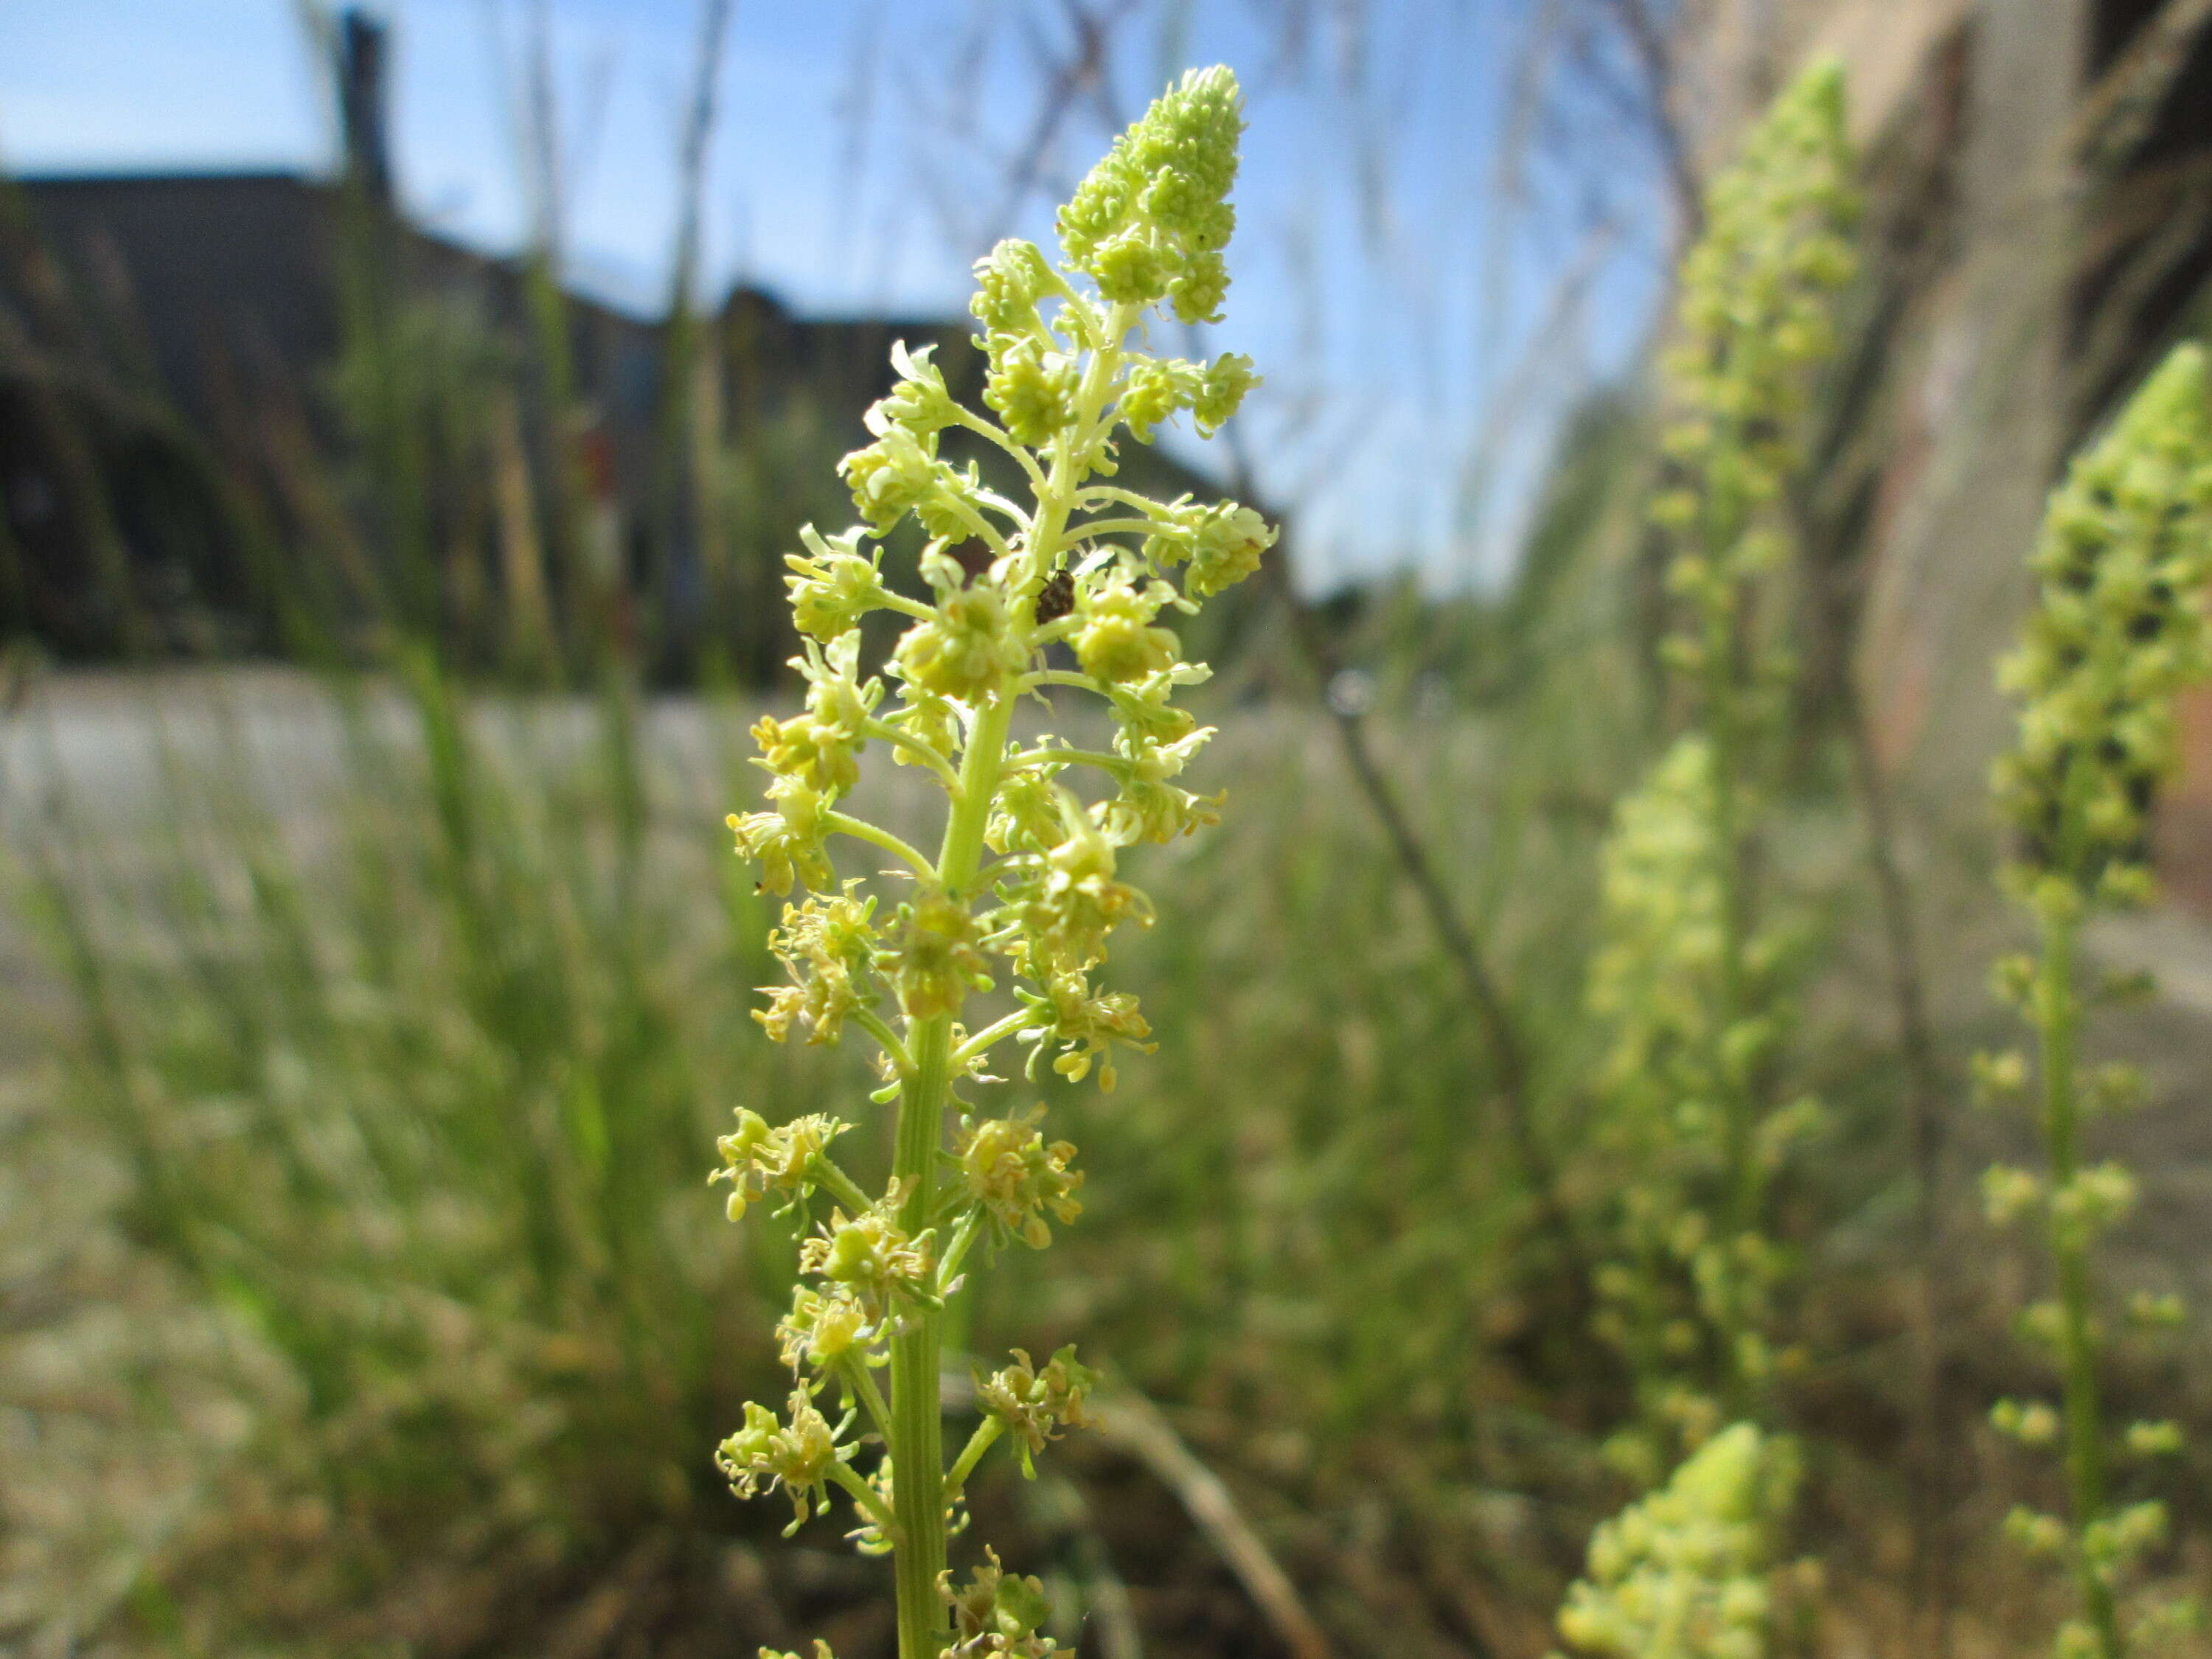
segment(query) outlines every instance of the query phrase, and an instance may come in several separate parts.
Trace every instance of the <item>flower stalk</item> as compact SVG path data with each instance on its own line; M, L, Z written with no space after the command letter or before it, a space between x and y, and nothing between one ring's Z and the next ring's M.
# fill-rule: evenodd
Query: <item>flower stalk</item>
M2069 1500L2064 1517L2015 1509L2006 1525L2015 1543L2065 1564L2075 1586L2076 1613L2057 1632L2059 1659L2124 1659L2195 1621L2191 1603L2147 1597L2123 1605L2144 1555L2164 1540L2167 1515L2155 1499L2116 1506L2109 1492L2115 1450L2153 1460L2178 1451L2181 1436L2171 1423L2136 1423L2116 1443L2103 1419L2098 1370L2106 1340L2097 1308L2093 1255L2096 1239L2130 1212L2136 1184L2124 1165L2087 1162L2082 1146L2091 1118L2141 1097L2142 1080L2130 1067L2086 1068L2081 1054L2083 1018L2091 1000L2081 955L2081 928L2096 912L2137 906L2149 896L2148 807L2178 761L2172 702L2185 686L2212 677L2212 637L2203 611L2212 590L2212 408L2201 350L2179 347L2130 402L2105 438L2077 459L2052 498L2032 562L2039 592L2020 648L2000 665L2001 683L2021 699L2018 745L1997 764L1993 782L2017 843L2003 883L2033 921L2039 951L1999 962L1995 984L2033 1029L2042 1170L1996 1166L1983 1178L1990 1218L2001 1224L2038 1215L2050 1254L2057 1297L2028 1309L2022 1327L2053 1354L2060 1406L2004 1399L1991 1412L1994 1426L2024 1445L2058 1449ZM1976 1067L1984 1094L1996 1098L2026 1091L2029 1061L2019 1053L1980 1057ZM2179 1319L2178 1302L2140 1297L2131 1310L2155 1324Z
M1756 878L1778 721L1794 665L1759 612L1790 550L1781 502L1799 459L1794 438L1815 369L1834 350L1833 298L1856 265L1848 234L1856 212L1839 70L1823 62L1784 93L1710 191L1704 235L1685 258L1677 344L1668 355L1672 478L1651 509L1672 544L1667 579L1682 621L1661 647L1682 707L1682 734L1620 807L1605 857L1607 942L1593 972L1589 1000L1617 1039L1605 1089L1618 1108L1615 1135L1660 1169L1625 1195L1613 1260L1601 1274L1601 1329L1621 1347L1637 1378L1644 1421L1615 1445L1646 1485L1727 1421L1759 1416L1774 1366L1768 1306L1781 1255L1765 1235L1766 1191L1789 1144L1818 1121L1811 1102L1776 1102L1772 1072L1787 1014L1776 982L1781 938L1760 924Z
M1089 480L1113 473L1118 431L1141 443L1183 412L1210 435L1258 382L1242 356L1198 364L1147 354L1139 331L1156 307L1186 322L1212 319L1223 299L1242 101L1233 76L1222 68L1188 75L1119 139L1060 215L1060 267L1027 241L1003 241L977 268L989 418L957 404L927 352L892 351L901 380L866 417L874 442L841 463L862 524L833 538L808 527L788 580L809 691L805 713L757 726L769 805L730 822L769 891L808 890L769 939L789 977L757 1016L775 1038L835 1044L851 1029L872 1040L897 1113L886 1187L873 1199L826 1156L843 1122L812 1117L775 1129L748 1110L721 1144L732 1215L772 1192L802 1211L818 1193L839 1206L800 1249L801 1282L779 1334L797 1384L784 1417L754 1404L720 1456L739 1494L781 1486L803 1523L838 1486L857 1505L860 1549L892 1554L900 1659L1052 1654L1041 1587L989 1563L955 1590L947 1556L968 1479L994 1444L1011 1443L1023 1468L1066 1428L1084 1426L1092 1374L1066 1348L1038 1367L1024 1352L975 1387L984 1420L947 1471L939 1388L945 1314L975 1246L1042 1248L1080 1212L1073 1146L1043 1139L1042 1109L994 1116L968 1097L995 1047L1012 1042L1066 1079L1115 1086L1114 1048L1151 1047L1135 999L1094 983L1117 927L1150 924L1151 902L1118 875L1121 854L1215 823L1219 803L1176 781L1210 736L1173 698L1207 676L1162 623L1253 574L1275 535L1254 511L1229 503L1161 502ZM935 777L946 799L936 857L838 810L871 741ZM1049 686L1097 695L1115 729L1111 751L1012 736L1017 703ZM1015 460L1030 499L1018 505L939 453L946 430L970 433ZM911 518L927 538L915 566L927 599L892 589L882 542ZM879 674L861 670L860 619L883 610L911 623ZM852 838L898 860L878 881L840 878L830 838ZM1009 975L1015 1008L970 1020L969 1000L997 994ZM813 1402L835 1389L843 1413L834 1424ZM1107 788L1087 800L1072 785L1080 776Z
M1856 215L1840 70L1820 62L1784 93L1708 191L1703 234L1683 264L1677 345L1667 359L1674 477L1652 507L1672 546L1666 578L1682 623L1661 647L1682 705L1682 732L1619 808L1602 857L1605 943L1592 967L1589 1002L1614 1039L1604 1079L1615 1151L1637 1164L1619 1195L1596 1327L1629 1363L1638 1413L1606 1446L1612 1462L1650 1495L1599 1528L1557 1621L1562 1638L1581 1654L1639 1659L1758 1659L1772 1649L1786 1573L1775 1565L1796 1487L1794 1443L1771 1432L1772 1297L1784 1255L1765 1229L1772 1172L1820 1119L1817 1103L1773 1097L1788 1011L1778 982L1781 937L1759 923L1756 877L1782 696L1794 669L1760 616L1760 602L1790 550L1780 504L1798 459L1793 439L1815 368L1834 350L1833 297L1856 266L1848 234Z

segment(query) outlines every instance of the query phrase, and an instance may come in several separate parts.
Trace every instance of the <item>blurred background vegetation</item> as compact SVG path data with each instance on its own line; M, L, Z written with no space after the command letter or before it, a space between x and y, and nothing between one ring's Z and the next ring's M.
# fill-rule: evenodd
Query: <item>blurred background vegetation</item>
M704 304L706 161L725 56L744 49L722 0L698 7L696 63L672 103L671 298L656 314L593 299L571 281L561 233L555 75L543 27L524 30L516 73L535 205L529 245L492 257L413 222L396 191L382 113L386 25L365 14L301 13L343 142L329 177L22 178L0 184L0 1648L27 1654L749 1654L827 1634L844 1659L890 1651L890 1605L876 1566L822 1522L781 1540L708 1455L750 1395L778 1391L772 1334L788 1249L728 1228L704 1184L714 1135L743 1103L848 1112L864 1083L836 1050L785 1051L754 1026L769 909L727 850L721 815L756 794L745 732L756 711L786 697L781 558L799 526L848 519L836 460L887 387L890 343L933 343L971 400L981 370L958 317L809 318L743 284ZM966 1343L1110 1355L1120 1405L1032 1484L994 1480L975 1494L1103 1656L1540 1654L1591 1526L1631 1492L1600 1455L1626 1401L1589 1329L1581 1237L1633 1171L1601 1135L1584 986L1611 803L1656 750L1656 560L1643 507L1660 464L1642 344L1594 373L1583 327L1655 338L1652 273L1695 223L1699 183L1768 91L1819 49L1850 70L1872 208L1843 359L1823 386L1792 577L1806 663L1774 879L1816 927L1795 1064L1832 1108L1827 1139L1784 1193L1811 1481L1804 1539L1831 1591L1812 1650L1841 1655L2024 1652L2048 1623L2033 1585L1989 1540L2042 1477L1981 1426L1987 1401L2034 1365L2005 1324L2032 1266L1981 1229L1970 1173L2015 1130L1966 1111L1964 1057L1994 1024L1979 967L2009 926L1990 892L1981 771L2003 735L1987 677L2025 602L2021 562L2045 489L2069 447L2171 339L2201 329L2212 273L2212 9L2186 0L1551 0L1474 12L1516 55L1498 136L1468 189L1522 205L1498 252L1541 300L1508 312L1453 488L1506 578L1442 580L1419 547L1382 573L1331 553L1314 398L1293 363L1273 410L1205 459L1170 447L1124 458L1136 488L1250 495L1285 520L1287 563L1188 643L1218 665L1220 833L1145 864L1161 922L1132 953L1160 1047L1104 1096L1040 1091L1085 1150L1086 1214L1050 1255L986 1274ZM2212 1061L2212 707L2160 819L2169 902L2098 948L2165 973L2166 999L2127 1018L2158 1100L2124 1129L2146 1181L2136 1279L2212 1281L2212 1134L2194 1107ZM994 20L1028 42L1040 106L1112 106L1206 7L1067 1ZM1260 38L1396 160L1373 66L1435 21L1419 5L1260 8ZM2212 1419L2202 1340L2124 1356L2132 1394ZM1048 194L1065 131L992 160L994 190ZM1309 234L1376 232L1355 202L1315 198ZM1547 459L1514 462L1516 422L1540 407ZM2202 1467L2180 1486L2181 1532L2205 1518ZM2202 1583L2201 1541L2163 1565Z

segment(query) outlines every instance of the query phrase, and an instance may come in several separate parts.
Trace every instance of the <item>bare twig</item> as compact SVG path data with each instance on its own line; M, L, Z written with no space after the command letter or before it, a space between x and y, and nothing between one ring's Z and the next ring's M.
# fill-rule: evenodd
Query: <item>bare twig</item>
M1685 245L1695 240L1703 228L1703 188L1679 118L1680 97L1678 70L1671 43L1646 0L1603 0L1636 58L1644 79L1643 117L1656 145L1674 203L1679 237Z
M1095 11L1076 0L1062 0L1073 36L1071 50L1051 66L1030 132L1016 153L1000 210L989 222L1001 236L1014 222L1024 198L1035 185L1061 123L1079 96L1089 99L1103 112L1109 109L1107 76L1115 29L1134 10L1138 0L1115 0ZM1109 129L1115 125L1109 113L1105 117Z
M1078 106L1089 107L1109 132L1123 125L1113 91L1111 71L1116 31L1138 12L1143 0L1060 0L1069 37L1063 49L1056 47L1041 20L1042 8L1026 13L1028 45L1036 63L1039 101L1021 140L1006 149L993 143L978 128L974 112L983 100L984 34L980 29L952 43L945 58L949 78L940 94L925 101L926 118L939 137L969 151L982 169L1002 173L1005 183L995 206L977 216L965 211L971 188L949 181L929 165L929 155L945 145L920 147L915 158L919 191L939 222L940 233L951 246L964 253L984 248L1012 232L1024 205L1034 191L1054 183L1051 163L1064 124Z
M688 529L700 568L706 573L712 609L719 613L727 582L713 474L716 441L712 400L714 362L701 354L697 293L708 151L717 118L717 96L733 0L702 0L691 91L678 145L681 201L664 334L656 503L661 541L655 575L665 582L678 544Z
M1858 805L1887 975L1903 1085L1907 1162L1912 1184L1910 1425L1905 1459L1911 1475L1907 1510L1914 1555L1908 1576L1908 1602L1932 1659L1947 1659L1952 1650L1951 1611L1957 1556L1944 1502L1954 1461L1945 1443L1941 1390L1949 1349L1944 1327L1940 1242L1948 1083L1929 1010L1922 951L1911 888L1899 855L1894 804L1875 743L1871 718L1856 677L1846 669L1832 678L1854 794ZM1861 614L1847 567L1832 557L1822 562L1834 574L1813 592L1831 613L1830 632L1848 640ZM1807 490L1793 489L1788 500L1800 549L1820 546L1824 526Z
M1552 54L1559 41L1566 0L1540 0L1516 54L1498 137L1497 158L1492 170L1489 207L1485 215L1477 281L1476 319L1477 362L1486 364L1499 356L1498 344L1506 330L1506 305L1510 277L1513 232L1529 201L1528 163L1543 115L1543 92Z
M1092 1394L1087 1404L1091 1425L1104 1439L1139 1462L1169 1489L1212 1545L1296 1659L1331 1659L1332 1649L1327 1637L1299 1598L1291 1579L1245 1518L1225 1484L1194 1454L1152 1400L1126 1382L1117 1382ZM976 1406L973 1376L952 1362L940 1372L940 1400L945 1411L973 1411Z
M1488 407L1468 451L1464 491L1466 520L1478 527L1485 516L1490 484L1516 421L1541 392L1545 384L1564 371L1559 360L1577 337L1591 288L1621 237L1618 222L1602 216L1587 228L1577 253L1554 283L1545 309L1487 399Z
M671 313L689 308L694 301L701 242L707 155L718 112L717 93L733 4L732 0L702 0L694 68L694 82L679 143L681 210L672 281Z
M529 242L533 251L557 251L561 246L558 136L551 58L550 16L542 0L526 8L519 64L510 52L503 0L484 0L484 21L494 63L501 66L509 133L522 173L531 219Z
M2212 182L2212 167L2200 159L2143 181L2154 205L2144 216L2150 228L2135 240L2100 295L2090 326L2070 355L2069 404L2074 418L2085 425L2098 413L2102 401L2124 387L2141 365L2143 331L2152 301L2203 248L2212 210L2204 186ZM2126 238L2124 226L2112 226L2115 241ZM2093 268L2086 258L2081 268Z
M1346 763L1456 973L1491 1056L1497 1098L1516 1164L1530 1187L1542 1230L1552 1238L1565 1272L1571 1323L1580 1329L1595 1307L1592 1269L1563 1197L1559 1170L1534 1125L1532 1083L1525 1040L1503 990L1410 817L1367 742L1364 710L1354 700L1334 694L1344 665L1321 617L1296 592L1289 578L1287 549L1279 547L1262 568L1320 685ZM1248 451L1233 423L1226 433L1232 465L1231 490L1241 499L1251 499L1255 483Z
M1882 772L1863 702L1850 675L1843 675L1842 709L1854 788L1859 801L1888 967L1899 1058L1905 1076L1905 1118L1913 1184L1911 1221L1916 1267L1912 1310L1913 1339L1911 1528L1916 1543L1910 1584L1911 1606L1929 1624L1929 1653L1942 1656L1950 1652L1949 1611L1955 1561L1942 1503L1948 1465L1940 1407L1946 1347L1942 1329L1937 1254L1945 1132L1945 1080L1927 1004L1910 888L1899 861L1888 782Z
M839 147L837 173L841 184L835 196L842 209L835 221L834 267L848 268L856 261L860 221L860 205L866 180L870 140L874 129L878 66L885 53L884 0L871 0L856 19L851 35L855 46L834 107L836 124L842 136Z
M1226 1485L1190 1450L1156 1406L1139 1392L1122 1384L1094 1398L1091 1410L1101 1434L1133 1457L1167 1487L1215 1547L1296 1659L1329 1659L1332 1650L1327 1637L1300 1600L1292 1582L1242 1514Z
M1082 1581L1083 1598L1091 1625L1085 1644L1086 1649L1093 1634L1102 1659L1144 1659L1144 1644L1129 1589L1115 1567L1089 1501L1077 1483L1055 1476L1045 1475L1033 1484L1024 1483L1032 1505L1042 1524L1064 1533Z

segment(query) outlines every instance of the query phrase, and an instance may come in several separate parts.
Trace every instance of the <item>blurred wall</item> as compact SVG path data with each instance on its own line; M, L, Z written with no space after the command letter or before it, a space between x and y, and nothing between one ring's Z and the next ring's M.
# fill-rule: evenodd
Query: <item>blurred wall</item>
M1875 748L1920 842L1994 859L1986 764L2010 737L2012 711L1993 685L1991 660L2010 644L2031 592L2024 565L2048 490L2070 453L2179 337L2203 331L2212 270L2212 6L2203 0L1721 0L1705 14L1714 58L1760 95L1716 100L1738 125L1799 61L1826 51L1845 60L1869 175L1868 269L1846 360L1826 399L1808 517L1808 587L1827 626L1835 674L1850 676L1870 721ZM2212 909L2212 703L2190 713L2187 774L2167 803L2163 862L2178 898Z

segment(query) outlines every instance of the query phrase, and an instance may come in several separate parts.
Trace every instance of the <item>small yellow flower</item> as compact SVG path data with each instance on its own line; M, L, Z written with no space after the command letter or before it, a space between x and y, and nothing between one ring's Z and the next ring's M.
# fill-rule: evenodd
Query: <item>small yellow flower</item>
M1015 1363L977 1382L977 1402L983 1411L1013 1433L1024 1474L1034 1475L1033 1456L1066 1428L1080 1428L1091 1425L1083 1407L1097 1382L1095 1374L1075 1360L1073 1346L1058 1350L1042 1369L1034 1367L1026 1351L1012 1349Z
M872 1322L883 1317L895 1298L911 1302L925 1295L932 1264L929 1237L911 1240L895 1219L896 1204L889 1198L874 1208L850 1219L840 1209L812 1236L801 1243L799 1266L802 1273L824 1279L850 1296Z
M1019 1118L982 1118L966 1133L956 1152L967 1194L990 1218L1002 1237L1019 1239L1034 1249L1046 1248L1051 1234L1041 1212L1048 1208L1062 1224L1073 1223L1083 1207L1074 1196L1083 1183L1083 1175L1070 1169L1077 1149L1065 1140L1047 1144L1035 1126L1045 1112L1042 1104Z
M1016 629L1012 610L1004 592L988 581L980 581L946 595L930 620L917 623L901 640L896 656L906 679L927 692L974 704L993 695L1027 663L1031 647Z
M1079 623L1072 643L1083 671L1105 684L1119 684L1146 678L1170 667L1177 659L1178 641L1173 631L1152 625L1159 611L1173 598L1173 590L1157 581L1140 588L1119 574L1089 584L1079 592L1075 611Z
M746 1403L744 1426L726 1438L719 1449L716 1461L737 1496L746 1498L766 1488L782 1486L793 1502L795 1515L791 1531L827 1505L825 1486L831 1466L838 1461L839 1449L831 1427L804 1388L794 1389L788 1401L788 1424L758 1402Z

